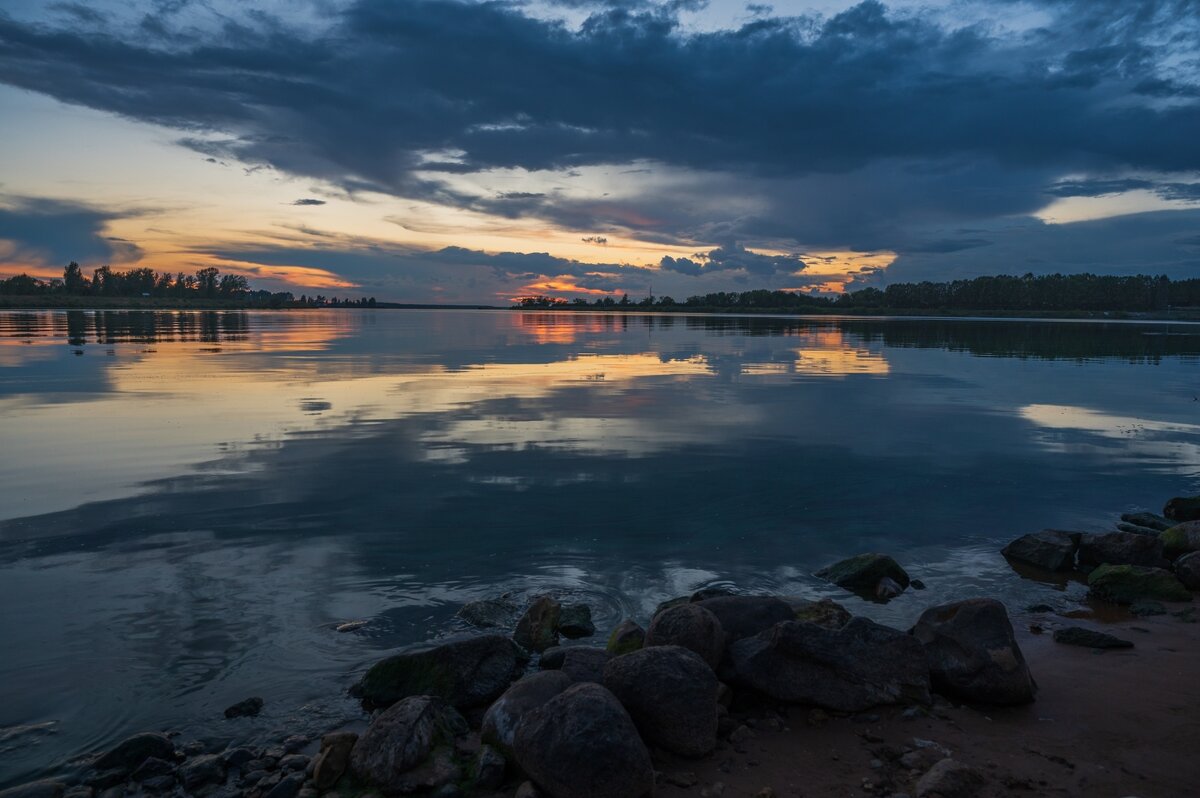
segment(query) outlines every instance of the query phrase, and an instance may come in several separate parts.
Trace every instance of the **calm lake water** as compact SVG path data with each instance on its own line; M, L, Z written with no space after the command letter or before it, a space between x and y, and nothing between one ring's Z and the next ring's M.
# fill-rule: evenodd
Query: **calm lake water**
M656 602L709 584L842 599L853 610L902 627L929 604L970 595L995 595L1018 607L1033 601L1078 602L1084 589L1021 580L995 551L1008 538L1043 527L1105 529L1125 510L1160 509L1166 497L1200 490L1200 325L805 319L382 310L276 312L4 312L0 326L0 785L49 772L138 730L181 729L187 737L258 739L283 733L316 732L361 714L343 692L365 664L404 644L456 631L453 615L463 602L508 591L576 596L590 602L602 633L627 614L645 621ZM841 556L887 550L929 585L883 606L864 603L814 579L810 572ZM251 694L267 699L262 717L225 722L222 708ZM352 619L370 622L355 633L336 633L333 626Z

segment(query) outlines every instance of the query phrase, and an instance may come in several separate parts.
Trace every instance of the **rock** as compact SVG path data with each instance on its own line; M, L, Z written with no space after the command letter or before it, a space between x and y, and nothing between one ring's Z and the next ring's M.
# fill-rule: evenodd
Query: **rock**
M960 762L947 758L938 762L918 780L915 791L916 798L973 798L981 793L986 781L980 772Z
M1185 554L1200 551L1200 520L1181 523L1169 528L1159 535L1167 558L1174 559Z
M892 579L902 588L907 588L910 583L910 576L889 556L877 553L867 553L848 558L818 571L816 576L855 592L873 595L881 579L885 577Z
M1170 601L1188 601L1192 596L1175 575L1165 569L1130 565L1102 565L1091 572L1088 577L1088 584L1091 592L1095 597L1121 604L1129 604L1142 599L1150 599Z
M227 768L236 767L240 768L247 763L255 760L256 756L254 750L246 747L237 747L226 751L221 754Z
M1079 565L1084 568L1106 564L1119 565L1136 565L1156 567L1164 567L1168 565L1163 556L1163 544L1159 538L1125 532L1113 532L1100 534L1086 534L1081 537L1078 552Z
M741 596L729 595L710 598L699 602L699 606L716 616L725 634L726 646L730 646L737 641L756 635L783 621L793 620L796 616L791 607L785 602L775 597L763 596Z
M149 757L155 757L166 760L175 760L174 744L164 735L156 733L140 733L127 738L111 750L97 759L92 766L99 771L118 769L128 772L133 770Z
M401 699L416 695L438 695L459 709L484 705L502 693L519 671L518 650L512 641L499 634L458 638L432 645L423 645L389 657L371 666L354 691L370 707L386 707Z
M725 648L725 634L720 622L714 614L700 605L688 603L666 609L654 617L646 633L645 647L666 646L680 646L695 653L714 670L720 662Z
M517 789L514 794L513 798L542 798L540 792L534 784L529 781L524 781Z
M506 595L498 598L491 598L468 602L457 612L456 616L471 625L481 629L496 628L505 628L511 625L515 619L518 611L518 605Z
M594 647L573 647L566 650L560 670L575 682L584 682L588 681L602 683L604 667L612 657L605 649Z
M260 697L250 697L239 702L229 707L224 710L224 717L230 719L241 717L250 717L257 716L261 711L264 705L264 700Z
M563 636L569 639L576 639L584 637L589 637L595 634L595 627L592 619L591 610L587 604L579 603L565 605L561 607L558 624L558 632Z
M173 774L175 770L175 763L155 757L149 757L140 765L134 770L131 777L134 781L141 782L152 777Z
M611 660L604 669L604 686L621 702L646 742L683 756L702 757L711 752L716 745L718 718L717 706L718 680L711 667L696 653L680 646L663 645L646 648Z
M1118 531L1154 537L1157 537L1161 530L1149 527L1144 527L1139 525L1126 522L1120 522L1115 525Z
M225 776L225 764L219 755L206 754L189 760L179 767L177 775L186 790L195 791L198 787L223 781Z
M1200 552L1195 552L1184 555L1175 561L1174 566L1175 573L1180 582L1188 589L1194 591L1200 591Z
M506 760L496 749L489 745L483 744L480 749L475 759L473 770L473 785L476 790L496 790L503 784L506 770Z
M513 635L514 641L524 649L540 653L558 643L558 629L561 612L561 604L549 596L542 596L535 599L526 610L519 620Z
M309 762L309 757L302 754L291 754L282 758L278 764L279 769L286 772L299 771L303 771L307 769Z
M785 622L731 645L730 655L737 678L740 682L778 700L806 704L839 711L858 711L882 704L909 703L928 703L930 699L928 668L921 644L908 635L858 616L837 630L798 621Z
M316 789L322 792L333 789L348 768L352 750L358 739L359 735L353 732L335 732L322 736L320 751L315 759L311 778Z
M51 780L40 780L13 787L0 791L0 798L62 798L66 789L66 785L60 782Z
M1137 513L1126 513L1121 515L1121 520L1132 525L1156 530L1160 532L1174 525L1175 522L1162 516L1148 512L1139 512Z
M336 632L341 633L346 633L358 630L368 625L370 621L364 620L358 620L354 621L344 622L334 626Z
M488 708L482 719L481 740L495 747L506 756L512 756L513 738L518 725L525 714L540 707L572 685L572 679L566 674L556 670L547 670L528 675L516 682Z
M600 685L585 683L572 686L525 715L516 730L514 748L517 762L539 787L553 798L640 798L653 790L654 778L650 756L627 712L610 692Z
M980 598L950 603L930 608L921 615L911 633L924 647L929 664L931 680L935 690L951 697L970 702L1004 705L1024 704L1033 701L1036 687L1017 642L1004 605L997 600Z
M1013 540L1000 551L1008 559L1032 565L1051 571L1068 571L1074 568L1075 556L1081 534L1058 530L1046 529L1025 535Z
M93 798L95 792L92 788L85 785L78 785L69 788L63 794L63 798Z
M1175 497L1168 501L1164 507L1163 514L1166 518L1176 522L1182 522L1196 520L1200 520L1200 495L1191 497Z
M539 668L543 670L556 670L561 668L566 654L567 648L563 646L553 646L540 653L539 662Z
M296 798L302 787L304 782L303 774L294 773L282 779L272 788L266 793L264 798Z
M797 597L782 597L784 601L788 603L793 611L795 620L812 623L828 628L835 629L842 627L853 617L851 613L841 605L828 598L823 598L817 601L809 600Z
M163 793L173 791L178 781L173 774L165 774L146 779L142 783L142 787L144 791L152 793Z
M115 786L123 783L129 775L127 771L120 768L116 768L102 771L93 771L87 775L84 781L85 784L97 790L106 790Z
M1167 609L1161 602L1146 600L1142 600L1131 603L1129 610L1133 614L1140 617L1147 617L1167 614Z
M409 793L424 789L433 789L458 780L462 772L453 759L454 740L468 731L467 723L446 701L434 696L412 696L399 701L376 718L354 744L350 756L350 770L355 777L379 788L386 793Z
M926 590L926 584L922 580L913 578L910 582L910 586L915 590Z
M1056 630L1053 635L1055 642L1065 644L1100 649L1121 649L1134 647L1133 643L1108 634L1075 626Z
M875 598L881 601L887 601L900 595L904 589L895 581L889 577L884 577L879 580L874 592Z
M626 619L613 630L607 641L606 650L613 656L618 656L641 649L644 644L645 631L641 626L631 619Z

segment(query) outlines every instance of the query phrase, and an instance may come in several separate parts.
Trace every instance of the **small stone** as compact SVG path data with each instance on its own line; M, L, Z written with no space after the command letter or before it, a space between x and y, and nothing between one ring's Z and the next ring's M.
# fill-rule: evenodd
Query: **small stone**
M175 788L177 781L173 774L166 774L147 778L142 782L142 786L145 791L155 793L159 793L171 791Z
M226 751L221 755L227 767L241 767L247 763L255 760L255 754L252 749L244 747L239 747Z
M900 595L904 589L895 580L885 576L878 581L875 590L875 598L882 601L887 601Z
M286 772L299 771L304 771L307 767L309 763L309 757L301 754L291 754L282 758L279 763L280 769Z
M663 775L663 780L670 785L686 789L693 787L698 783L698 778L694 772L678 772L674 773L667 773Z
M370 621L364 620L357 620L338 624L335 628L335 631L341 633L346 633L358 630L368 625Z
M270 791L266 793L265 798L296 798L304 782L303 774L294 773L280 780Z
M1101 649L1122 649L1135 647L1132 642L1104 633L1075 626L1056 630L1053 636L1056 643Z
M755 732L744 724L737 727L729 736L730 742L736 745L742 744L755 736Z
M250 717L257 716L261 711L264 705L264 700L260 697L249 697L229 707L224 710L224 718L231 719L241 717Z
M915 590L926 590L926 584L922 580L918 579L912 579L910 582L910 586Z
M201 786L222 781L225 775L225 765L221 757L216 755L202 755L189 760L179 768L178 775L186 790L192 791Z
M285 753L293 753L298 751L307 746L310 740L306 735L291 735L285 738L282 745ZM282 759L282 755L276 758Z
M524 781L517 789L514 794L514 798L541 798L540 792L534 784L529 781Z
M985 784L985 777L973 768L952 759L946 758L934 765L916 784L916 798L973 798Z

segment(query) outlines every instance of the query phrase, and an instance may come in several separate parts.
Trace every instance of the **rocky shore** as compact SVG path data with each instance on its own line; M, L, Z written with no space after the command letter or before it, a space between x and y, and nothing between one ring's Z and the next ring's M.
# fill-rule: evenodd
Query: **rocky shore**
M927 607L909 630L898 630L856 616L835 601L704 590L663 603L644 624L629 618L610 631L603 646L574 643L596 635L589 607L542 596L525 605L506 595L465 605L458 616L479 631L406 649L373 664L350 689L369 715L365 729L333 729L318 740L296 736L269 747L211 749L154 732L136 735L91 760L72 781L38 781L0 792L0 798L109 798L186 795L232 798L319 798L408 795L537 798L638 798L650 794L699 798L846 795L930 798L1013 795L1186 795L1200 790L1200 769L1193 752L1200 743L1200 656L1193 593L1200 589L1200 497L1171 499L1162 514L1127 514L1107 534L1044 530L1012 540L1002 552L1023 574L1067 574L1087 582L1093 610L1060 615L1044 605L1010 610L992 598L973 598ZM828 566L816 575L868 600L884 602L925 586L888 555L868 552ZM251 697L225 710L230 719L260 712L262 700Z

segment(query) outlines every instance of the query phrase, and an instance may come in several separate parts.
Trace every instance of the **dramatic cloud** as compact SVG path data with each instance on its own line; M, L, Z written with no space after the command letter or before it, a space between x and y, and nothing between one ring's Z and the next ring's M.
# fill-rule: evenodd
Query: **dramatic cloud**
M137 246L130 242L106 235L104 229L107 223L121 217L78 204L44 199L0 196L0 267L6 271L23 270L58 272L70 259L120 263L136 259L139 253Z

